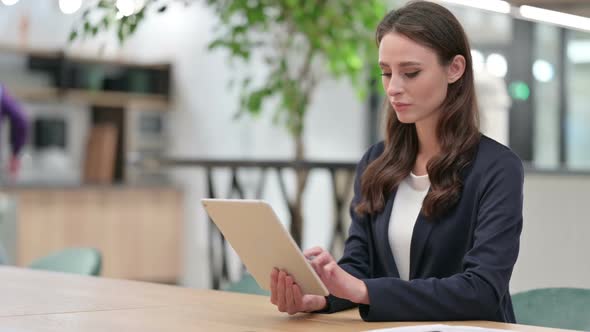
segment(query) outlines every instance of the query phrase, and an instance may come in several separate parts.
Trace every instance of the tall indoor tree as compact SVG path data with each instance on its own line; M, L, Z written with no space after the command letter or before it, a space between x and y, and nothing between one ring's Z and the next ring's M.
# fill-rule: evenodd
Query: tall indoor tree
M179 5L189 6L197 1L201 1L209 7L220 20L209 45L210 50L223 49L229 52L230 61L246 63L261 56L267 69L266 77L260 82L254 79L253 73L247 73L240 80L240 106L238 114L246 113L256 117L266 108L274 107L273 121L287 129L295 143L294 159L299 162L305 159L304 132L305 116L320 81L329 78L349 78L360 98L365 98L369 89L369 83L377 74L374 30L387 9L383 0L161 0L102 0L89 5L71 31L70 40L81 38L91 38L100 33L116 33L122 43L151 15L164 15L170 6ZM308 172L302 168L296 168L296 193L294 199L288 203L292 218L290 230L293 237L299 245L302 239L302 199Z

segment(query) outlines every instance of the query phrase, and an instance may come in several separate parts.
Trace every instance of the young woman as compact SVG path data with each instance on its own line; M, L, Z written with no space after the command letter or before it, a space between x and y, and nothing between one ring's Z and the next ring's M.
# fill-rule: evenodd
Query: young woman
M488 320L504 322L515 322L509 290L509 280L518 255L520 234L522 229L523 171L521 160L506 147L480 134L469 43L460 23L446 8L430 2L420 1L411 3L386 15L376 32L383 86L387 97L387 124L385 141L371 147L358 164L351 211L352 221L343 256L338 263L327 251L317 247L303 253L312 259L311 264L331 293L328 297L304 295L293 279L283 271L271 271L271 301L281 312L334 312L358 305L362 319L369 321L411 321Z

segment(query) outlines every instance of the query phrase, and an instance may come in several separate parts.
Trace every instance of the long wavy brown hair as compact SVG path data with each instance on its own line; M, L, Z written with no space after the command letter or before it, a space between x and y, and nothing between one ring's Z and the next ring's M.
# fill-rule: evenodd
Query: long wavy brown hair
M462 55L466 61L465 71L461 78L448 86L447 95L440 108L441 113L437 127L437 136L440 147L440 153L428 160L427 169L431 187L423 202L422 213L430 219L444 215L458 203L463 186L461 172L474 158L481 135L479 131L479 113L477 108L471 55L468 39L461 25L450 11L435 3L424 1L415 1L387 14L379 24L376 31L377 46L386 34L394 32L404 35L410 39L435 51L441 65L446 66L450 64L456 55ZM386 132L383 153L366 167L361 179L361 197L355 209L358 214L373 214L383 210L386 199L410 173L414 166L418 152L419 144L415 124L404 124L399 121L390 103L386 100Z

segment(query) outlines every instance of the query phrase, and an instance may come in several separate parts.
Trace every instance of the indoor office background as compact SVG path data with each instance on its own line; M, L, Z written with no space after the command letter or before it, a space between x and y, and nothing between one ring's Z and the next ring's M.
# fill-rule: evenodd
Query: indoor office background
M221 243L198 200L214 193L216 197L256 196L270 201L287 227L291 216L283 193L292 194L295 182L291 167L276 173L276 167L242 167L245 161L290 161L294 144L284 129L273 125L271 113L264 110L258 120L247 117L234 119L239 93L226 83L247 69L229 64L224 54L206 50L216 18L200 1L188 7L171 6L164 15L153 15L123 46L111 35L65 43L79 13L63 14L58 1L40 0L1 1L0 10L0 64L0 80L19 99L35 125L23 155L20 176L13 182L3 176L2 239L10 263L27 266L35 259L67 247L93 246L103 253L103 276L172 283L196 288L224 287L240 279L243 271L235 252ZM520 155L526 166L524 226L521 254L513 275L512 292L544 287L571 287L590 288L590 265L583 263L584 253L589 252L590 208L586 202L590 189L590 97L586 90L590 79L590 23L587 30L522 18L513 6L511 15L446 2L442 2L458 16L471 39L484 133L509 146ZM302 247L334 245L335 257L340 253L341 243L334 241L335 219L346 226L349 221L346 211L350 195L348 184L350 170L369 145L381 138L381 95L376 91L366 100L360 102L348 81L331 79L322 81L307 113L305 137L307 159L324 163L311 170L304 197L304 223ZM119 136L110 165L110 176L93 178L87 169L91 137L112 136L99 132L93 136L93 127L106 123L115 124ZM589 16L590 6L582 1L518 1L512 1L514 5L530 3ZM62 81L55 82L55 68L84 71L87 86L59 87ZM262 59L255 59L248 69L264 77L265 69ZM2 165L6 165L8 130L2 127ZM134 77L145 75L152 83L133 83ZM169 163L141 163L154 159ZM404 1L391 1L392 9Z

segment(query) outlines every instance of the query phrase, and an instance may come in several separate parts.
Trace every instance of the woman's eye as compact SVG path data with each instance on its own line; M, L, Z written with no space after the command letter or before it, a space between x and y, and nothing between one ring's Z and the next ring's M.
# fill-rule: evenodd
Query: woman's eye
M420 72L421 71L414 71L416 72L406 73L405 76L409 78L413 78L417 77Z
M387 77L391 77L392 74L390 73L381 73L381 76Z

